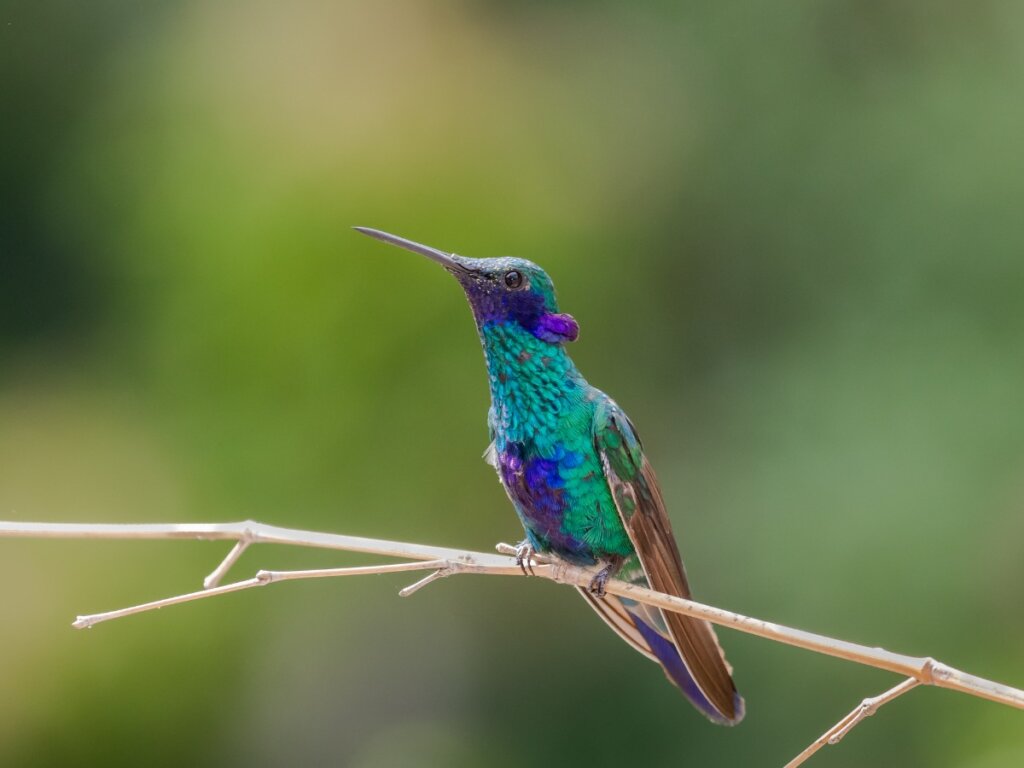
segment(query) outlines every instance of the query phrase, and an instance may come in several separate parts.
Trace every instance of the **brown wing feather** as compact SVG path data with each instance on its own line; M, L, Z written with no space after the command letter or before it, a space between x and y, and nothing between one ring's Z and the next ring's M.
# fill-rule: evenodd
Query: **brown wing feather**
M650 464L645 459L640 473L650 494L651 505L641 495L637 510L625 524L652 589L674 595L689 598L691 593L657 482ZM736 689L731 677L731 671L712 627L708 622L673 612L663 611L666 623L686 665L697 683L708 698L722 714L731 719L737 715L735 709Z
M617 510L636 551L642 567L652 589L688 599L691 594L683 565L657 480L649 463L638 449L640 467L629 467L631 480L620 477L615 468L615 463L634 460L629 450L616 452L616 460L612 461L598 439L598 446ZM691 675L712 704L729 720L737 719L737 695L731 672L712 627L708 622L668 611L662 611L667 627ZM607 418L607 427L616 430L624 441L637 440L631 424L612 402L611 413L601 414ZM625 497L636 504L623 503Z

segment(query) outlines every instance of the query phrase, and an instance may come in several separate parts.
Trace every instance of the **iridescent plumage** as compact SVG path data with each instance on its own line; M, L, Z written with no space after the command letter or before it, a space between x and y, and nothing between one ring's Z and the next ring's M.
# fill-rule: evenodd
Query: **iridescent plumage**
M492 443L485 455L495 469L524 526L529 544L539 552L552 552L573 563L606 565L604 572L675 595L690 597L689 587L656 479L630 421L609 397L586 382L563 347L578 337L578 326L571 316L559 313L551 280L540 267L522 258L471 259L450 254L374 230L356 228L370 236L425 255L445 267L461 283L473 310L486 359L491 397L488 422ZM657 663L698 709L715 722L733 724L743 718L743 702L732 683L731 672L709 623L582 588L581 594L607 623L635 649Z

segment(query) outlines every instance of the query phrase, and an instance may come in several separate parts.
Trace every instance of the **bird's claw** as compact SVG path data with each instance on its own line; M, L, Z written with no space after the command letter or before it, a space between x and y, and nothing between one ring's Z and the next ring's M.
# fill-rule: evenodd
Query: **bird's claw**
M605 588L608 581L617 575L623 564L625 558L618 557L606 562L606 564L592 579L588 588L591 594L599 598L604 598L606 593Z
M535 575L532 559L536 552L532 545L527 539L516 546L515 555L515 561L522 571L524 576L531 576Z
M605 587L610 577L609 569L606 567L596 574L592 579L588 588L590 593L599 598L603 598L606 594Z

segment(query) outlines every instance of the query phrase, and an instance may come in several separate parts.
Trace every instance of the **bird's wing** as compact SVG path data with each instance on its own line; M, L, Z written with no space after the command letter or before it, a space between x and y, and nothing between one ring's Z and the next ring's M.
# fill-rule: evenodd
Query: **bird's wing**
M598 404L594 420L594 439L617 511L635 549L647 583L654 590L686 598L690 597L690 589L656 478L633 427L626 416L612 400L606 399ZM743 717L743 703L731 678L731 671L710 623L674 612L647 609L628 601L626 605L634 628L643 639L647 648L660 662L670 680L677 684L694 704L713 721L734 724ZM598 610L604 619L618 631L606 612Z

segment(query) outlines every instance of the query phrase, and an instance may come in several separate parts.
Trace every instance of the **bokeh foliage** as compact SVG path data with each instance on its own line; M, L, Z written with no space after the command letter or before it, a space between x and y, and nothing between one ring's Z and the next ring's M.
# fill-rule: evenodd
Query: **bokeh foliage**
M584 332L573 353L583 371L632 413L660 474L698 597L736 610L947 662L1018 685L1024 680L1024 407L1024 226L1023 11L1015 3L813 2L766 4L410 2L6 2L0 9L0 499L4 518L103 521L258 519L288 525L479 548L518 536L514 514L482 461L487 398L478 344L457 287L433 265L354 235L351 224L372 225L468 255L522 254L545 265ZM399 602L394 579L284 586L72 633L70 617L194 587L224 549L209 544L0 543L1 765L517 765L540 756L549 764L780 765L862 697L890 686L892 677L730 633L723 636L750 714L732 731L706 725L648 663L614 639L568 590L526 581L457 579ZM1006 766L1024 762L1021 714L950 693L916 692L816 759L819 765ZM256 550L241 567L338 564L331 554Z

